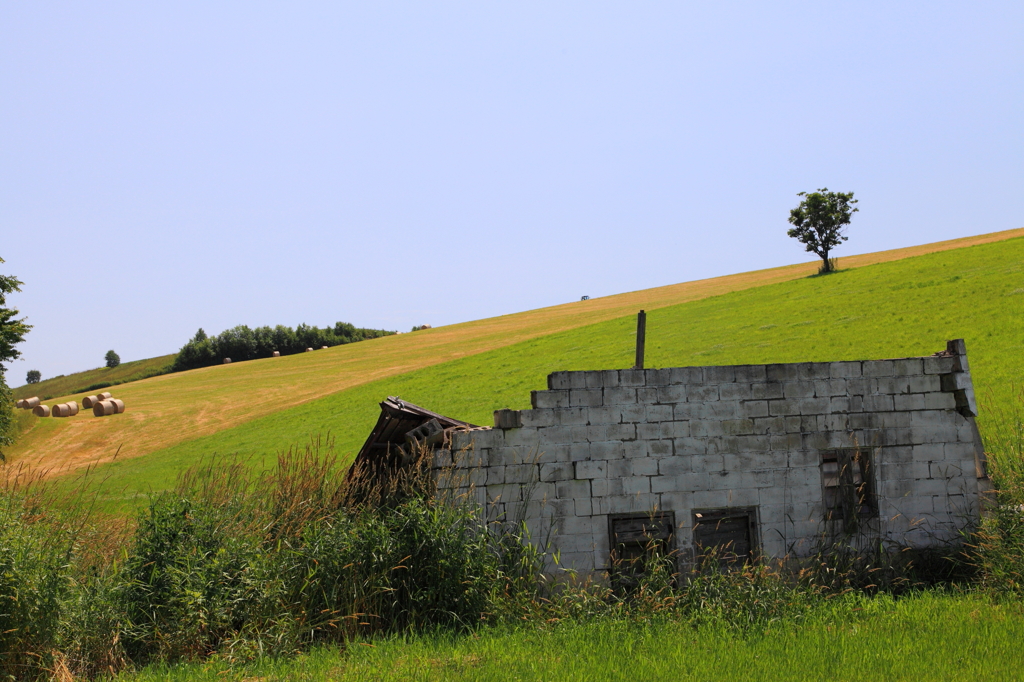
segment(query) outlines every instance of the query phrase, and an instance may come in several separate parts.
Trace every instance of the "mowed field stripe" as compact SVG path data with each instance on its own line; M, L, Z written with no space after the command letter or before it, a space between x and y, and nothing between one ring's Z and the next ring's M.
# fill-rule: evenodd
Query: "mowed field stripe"
M582 301L407 334L392 336L298 355L211 367L156 377L115 387L113 392L130 407L124 415L98 419L85 412L74 418L51 420L21 418L27 425L17 445L9 449L8 460L54 475L110 461L115 457L136 457L232 427L355 386L560 332L633 314L640 308L653 310L745 289L803 278L817 271L818 262L812 262L679 284ZM840 268L853 268L1024 236L1023 228L1013 230L840 259ZM48 401L53 404L83 397L79 394Z

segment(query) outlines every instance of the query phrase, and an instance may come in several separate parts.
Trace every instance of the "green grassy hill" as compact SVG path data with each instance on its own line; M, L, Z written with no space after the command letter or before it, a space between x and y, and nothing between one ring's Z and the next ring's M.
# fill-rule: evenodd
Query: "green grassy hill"
M62 375L41 381L35 384L28 384L13 389L12 393L16 399L38 396L43 400L103 389L107 387L141 380L166 373L174 361L176 353L158 357L122 363L114 368L103 367L75 373L67 376Z
M647 323L647 367L835 360L925 355L944 349L947 339L965 337L982 411L1009 400L1024 383L1024 237L1007 241L970 247L738 291L651 311ZM309 438L331 435L341 453L351 456L367 435L378 413L377 403L387 395L397 395L436 411L480 424L490 424L493 409L529 407L529 390L544 388L550 371L628 367L632 363L635 317L627 315L354 386L220 431L135 458L102 465L93 473L101 478L106 502L116 506L147 490L167 487L182 468L205 456L239 453L260 461Z

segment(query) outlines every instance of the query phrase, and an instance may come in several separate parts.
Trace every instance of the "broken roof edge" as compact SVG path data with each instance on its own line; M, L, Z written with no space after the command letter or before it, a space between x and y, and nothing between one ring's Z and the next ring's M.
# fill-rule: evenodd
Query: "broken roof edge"
M390 396L380 403L381 411L377 422L355 458L355 463L366 461L376 447L386 447L390 443L397 443L396 438L404 440L407 433L435 419L444 430L455 428L468 429L481 428L476 425L437 413L395 396Z

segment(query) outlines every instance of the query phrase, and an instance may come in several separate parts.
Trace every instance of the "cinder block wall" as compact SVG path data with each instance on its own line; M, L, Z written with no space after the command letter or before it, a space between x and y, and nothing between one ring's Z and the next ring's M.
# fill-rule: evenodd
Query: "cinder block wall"
M608 515L670 510L675 516L674 546L684 558L690 554L695 510L746 507L756 509L759 549L768 556L801 555L813 551L824 534L821 459L822 451L857 446L872 448L879 515L859 536L913 546L927 546L949 540L979 516L979 477L984 476L984 456L973 417L976 410L964 342L954 340L941 355L893 360L568 372L548 376L548 390L532 392L533 409L521 411L522 428L479 430L457 435L450 450L437 453L442 489L472 496L493 518L526 519L534 542L547 543L560 554L560 566L583 572L607 569L609 559Z

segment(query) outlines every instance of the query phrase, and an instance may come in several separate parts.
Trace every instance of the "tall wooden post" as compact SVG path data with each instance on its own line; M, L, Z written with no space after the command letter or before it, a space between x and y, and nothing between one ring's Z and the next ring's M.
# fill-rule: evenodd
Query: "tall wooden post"
M644 369L645 338L646 322L646 315L643 309L638 314L637 322L636 343L636 353L634 369Z

